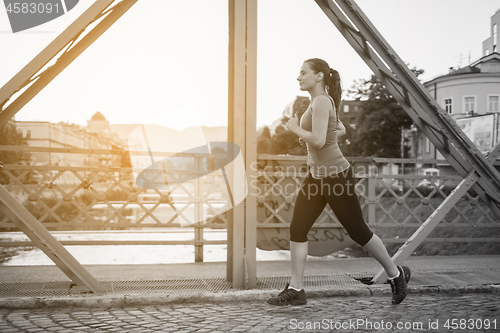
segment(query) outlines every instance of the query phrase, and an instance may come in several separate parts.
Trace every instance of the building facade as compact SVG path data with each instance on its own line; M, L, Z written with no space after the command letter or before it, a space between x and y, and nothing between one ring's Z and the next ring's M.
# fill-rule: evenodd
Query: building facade
M491 18L491 22L490 26L491 30L491 36L488 38L483 42L483 56L487 56L491 53L500 52L498 48L498 28L500 25L500 9L496 11L496 12Z
M88 123L87 128L78 125L65 123L64 122L54 123L39 121L14 121L14 124L27 140L29 146L36 147L59 148L100 149L111 150L125 150L125 145L119 139L117 134L111 132L109 124L101 113L97 112ZM109 166L120 167L122 163L120 155L110 155L62 153L33 152L31 164L36 165L83 167ZM55 183L60 184L78 184L80 181L72 172L66 172L56 179Z
M483 57L465 67L456 69L451 68L448 74L442 75L424 83L429 92L441 106L444 111L449 113L470 139L485 153L490 150L500 141L499 132L498 116L500 112L500 55L497 45L497 28L500 23L500 10L491 17L491 36L483 42ZM410 156L414 158L431 159L443 159L442 155L435 148L428 138L417 128L404 132L410 147ZM486 123L484 115L491 115Z

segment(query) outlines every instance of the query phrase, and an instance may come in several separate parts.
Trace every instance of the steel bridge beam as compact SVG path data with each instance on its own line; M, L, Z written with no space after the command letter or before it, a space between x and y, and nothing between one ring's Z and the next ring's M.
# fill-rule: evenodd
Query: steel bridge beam
M351 45L382 82L397 101L460 175L466 177L472 170L476 170L480 177L474 188L485 202L488 197L500 205L500 174L471 141L460 129L449 115L443 110L411 71L384 39L353 0L315 0L328 17L335 25Z
M125 13L138 0L122 0L111 6L116 0L98 0L90 7L29 63L0 89L0 127L2 127L25 105L35 96ZM0 184L0 208L10 219L23 232L77 285L86 285L92 292L104 294L105 290L98 282L47 230L34 216ZM51 61L55 61L53 65L45 68ZM83 35L88 28L89 32Z
M430 234L446 215L458 202L476 182L478 179L478 174L473 170L470 175L463 179L460 183L440 205L417 230L398 250L392 258L394 263L401 266L404 262ZM374 282L379 283L386 281L387 276L384 270L380 270L373 279Z
M459 174L468 179L468 185L462 185L449 201L460 199L463 189L470 185L490 207L500 217L500 175L493 166L461 131L448 114L444 112L369 21L353 0L315 0L347 40L384 84L395 98ZM4 125L26 104L133 5L138 0L124 0L112 7L113 0L98 0L90 8L0 90L0 126ZM230 75L229 110L229 140L238 144L244 153L247 170L251 170L250 166L255 156L255 138L252 132L255 128L256 18L256 2L252 0L229 0L230 24L229 71ZM255 212L250 208L248 198L246 204L233 209L232 221L239 221L230 226L228 244L228 277L236 286L245 285L252 287L255 283ZM27 215L19 219L21 209L6 205L13 197L2 187L2 209L14 219L33 223ZM93 21L101 19L82 39L78 38ZM73 279L87 284L71 270L61 267ZM59 54L54 66L42 69ZM414 247L422 237L412 237L410 241ZM430 232L429 222L422 229ZM476 173L477 179L471 180Z
M33 243L39 248L77 285L86 286L95 293L105 293L106 291L94 277L72 256L60 242L56 240L38 220L2 186L0 184L0 208L19 229L30 238Z
M139 0L98 0L90 7L55 39L19 72L0 89L0 127L4 126L9 120L85 50L122 16L134 4ZM52 61L56 61L53 65L45 69L43 68ZM98 22L95 26L89 27L93 22ZM80 39L81 35L85 33L86 29L90 30ZM115 6L110 6L115 2Z
M421 244L434 228L445 216L453 206L472 187L496 215L500 217L500 175L493 165L494 160L498 154L500 147L496 147L492 154L491 158L487 159L455 123L451 116L444 112L427 90L380 34L353 0L315 0L319 6L360 56L385 86L391 94L452 166L464 179L451 195L446 199L415 233L399 250L393 259L396 264L401 264ZM380 283L387 277L382 269L374 278L374 282Z
M97 0L94 4L4 86L0 90L0 127L4 125L35 96L127 11L138 0ZM251 164L256 162L256 70L257 6L256 0L229 0L229 60L229 115L228 140L235 143L240 147L244 157L247 174L253 172ZM228 279L237 287L256 287L256 206L255 197L250 195L239 205L229 212L231 217L228 229ZM57 251L62 251L55 239L51 239L55 250L46 254L76 283L82 282L71 268L57 260L58 255ZM43 244L46 240L30 236L29 227L24 229L35 244ZM33 220L24 214L23 222L33 224ZM13 198L6 190L2 194L10 202ZM84 36L80 38L93 22L97 22ZM7 213L13 213L5 206L1 206ZM50 238L50 233L43 232L43 237ZM55 61L52 66L45 68L51 61ZM45 228L40 224L37 228Z
M255 179L257 174L256 168L252 167L252 163L256 163L257 159L256 142L256 93L257 51L257 0L229 0L229 64L228 72L229 76L228 93L228 141L236 144L240 147L245 163L246 176L250 179ZM232 282L233 286L243 288L253 288L257 286L256 275L256 263L257 205L255 191L252 186L248 186L248 194L243 202L228 212L227 280ZM242 179L234 173L240 170L230 170L230 182L234 184L233 179Z

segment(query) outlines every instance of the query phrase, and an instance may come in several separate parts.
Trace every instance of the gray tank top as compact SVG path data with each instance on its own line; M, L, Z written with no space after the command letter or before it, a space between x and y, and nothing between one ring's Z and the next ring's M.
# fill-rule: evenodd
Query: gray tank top
M331 100L333 107L330 113L325 144L322 148L315 148L307 142L308 160L308 164L313 178L319 179L334 175L347 169L350 167L350 163L344 157L338 145L337 130L337 124L338 126L334 102L330 95L325 95ZM312 131L312 116L313 118L312 101L309 107L300 119L300 126L307 131Z

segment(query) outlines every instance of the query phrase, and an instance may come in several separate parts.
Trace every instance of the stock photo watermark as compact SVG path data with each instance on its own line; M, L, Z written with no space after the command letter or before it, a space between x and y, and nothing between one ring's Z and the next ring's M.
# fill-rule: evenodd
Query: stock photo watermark
M26 30L43 24L53 20L65 14L72 9L78 4L79 0L3 0L12 31L14 33Z
M398 322L379 320L374 320L359 318L344 320L325 319L310 321L302 321L295 319L290 319L289 329L298 331L303 330L315 330L319 331L324 330L350 330L355 331L359 330L372 331L370 330L379 331L384 330L391 331L398 330L405 331L450 330L477 330L475 329L493 330L497 330L497 320L483 319L479 318L475 319L456 318L438 319L429 319L426 321L396 321Z
M364 182L357 182L351 168L346 170L342 169L316 167L315 171L328 176L324 178L314 179L306 183L300 184L300 179L311 176L310 169L303 164L283 166L263 166L256 160L246 165L238 144L227 142L215 142L207 139L203 130L202 121L195 106L188 106L181 109L163 113L150 121L154 124L172 124L180 120L179 115L189 120L189 135L181 131L173 133L157 132L155 125L142 124L136 127L128 136L128 144L136 185L141 188L161 193L174 208L182 210L186 202L210 205L216 215L220 215L242 203L249 193L255 197L268 196L282 197L289 205L297 195L305 196L309 199L318 195L325 196L350 196L366 192ZM176 221L183 226L205 221L203 214L193 215L188 218L180 214ZM356 167L356 177L376 176L379 170L368 165ZM276 181L265 181L268 177L276 178ZM195 196L186 196L187 191L191 191ZM250 168L249 177L246 171L246 167ZM217 202L217 206L212 202Z

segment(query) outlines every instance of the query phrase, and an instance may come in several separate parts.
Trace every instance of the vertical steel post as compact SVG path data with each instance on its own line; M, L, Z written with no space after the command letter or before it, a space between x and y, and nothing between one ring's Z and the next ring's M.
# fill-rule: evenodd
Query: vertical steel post
M246 213L245 236L245 255L247 274L247 288L254 288L257 286L256 257L257 235L257 188L253 188L251 180L256 179L258 175L256 166L257 162L256 108L257 98L257 27L257 0L247 0L247 12L246 16L247 20L246 71L246 100L245 131L246 135L245 154L245 167L248 180L248 194L245 200Z
M228 45L228 134L228 142L233 141L234 135L234 87L235 81L234 74L235 54L234 56L235 20L234 8L235 6L235 0L228 0L228 25L229 29L228 38L229 36ZM233 232L234 218L233 209L227 211L227 255L226 278L227 282L233 282L233 260L234 256L233 249L234 245L233 238ZM228 174L229 182L231 187L231 180L229 167L226 171ZM228 147L230 156L233 156L232 147Z
M257 0L229 0L229 52L228 127L228 141L238 145L244 158L246 171L251 173L252 163L256 162L256 50L257 24ZM250 194L245 200L228 212L228 250L227 279L232 282L234 287L252 287L256 285L256 205L255 198ZM234 184L234 179L240 179L241 170L228 167L229 184Z
M376 197L377 173L379 172L374 172L374 165L370 164L368 164L369 171L368 186L368 209L367 222L373 225L376 221ZM376 164L375 167L376 169Z
M228 141L239 145L244 157L245 147L245 101L246 97L245 90L246 81L245 77L246 71L245 65L246 41L246 0L230 0L229 13L231 25L228 29L232 30L231 39L229 42L229 51L232 63L228 73L232 82L231 93L228 113L229 127L230 125ZM231 233L232 245L230 249L232 258L231 262L232 270L230 273L233 287L244 287L246 278L246 274L244 262L244 249L245 241L244 236L245 215L243 202L231 209L231 224L232 228ZM233 167L227 168L230 185L233 189L235 182L235 171Z
M196 223L194 224L195 258L195 262L203 262L203 225L204 221L203 210L203 203L202 199L203 195L203 176L198 176L194 181L195 202L194 205L194 216ZM196 157L197 172L201 175L203 167L203 157Z

